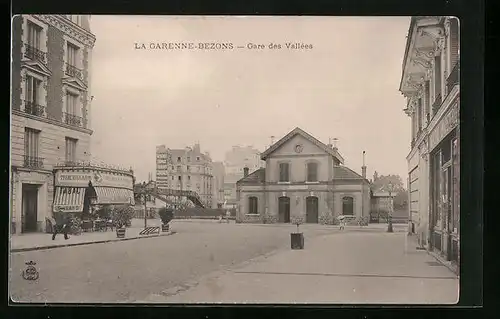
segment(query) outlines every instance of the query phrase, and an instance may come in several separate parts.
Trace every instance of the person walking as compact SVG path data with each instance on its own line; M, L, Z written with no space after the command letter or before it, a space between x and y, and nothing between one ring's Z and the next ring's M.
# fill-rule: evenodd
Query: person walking
M228 209L226 212L226 220L228 224L229 222L230 218L229 220L230 216L230 212Z
M55 215L55 225L53 225L53 229L52 240L55 240L56 235L59 233L63 233L64 235L65 240L69 239L68 233L69 223L68 215L62 212L56 212Z
M346 224L345 220L345 216L343 215L339 215L339 220L340 230L344 230L345 228L345 224Z

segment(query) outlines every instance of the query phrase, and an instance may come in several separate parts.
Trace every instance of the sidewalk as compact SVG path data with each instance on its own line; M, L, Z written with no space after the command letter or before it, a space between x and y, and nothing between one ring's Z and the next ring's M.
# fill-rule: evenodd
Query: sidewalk
M160 228L160 234L146 235L138 235L144 228L143 220L133 219L131 227L127 227L125 238L117 238L116 231L109 230L104 232L99 231L89 232L83 232L79 235L70 235L69 239L65 240L63 234L58 234L55 240L52 240L52 235L48 233L41 233L14 235L10 236L10 253L18 252L66 247L93 244L146 238L172 235L171 231L162 233ZM156 226L161 227L161 221L153 219L148 219L147 224L148 226Z
M403 233L348 232L344 234L330 234L310 239L305 238L305 250L282 250L271 255L263 256L226 271L214 273L186 285L151 295L143 302L174 303L318 303L338 304L369 303L399 304L403 303L416 304L452 304L458 302L458 288L459 282L456 276L424 251L417 250L415 241Z

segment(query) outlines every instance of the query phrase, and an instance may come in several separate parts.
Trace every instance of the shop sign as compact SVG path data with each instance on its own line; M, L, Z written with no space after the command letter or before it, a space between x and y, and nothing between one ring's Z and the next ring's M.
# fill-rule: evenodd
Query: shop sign
M87 187L90 180L93 186L114 187L133 189L133 177L128 175L117 175L102 171L81 172L69 171L65 171L61 170L56 172L56 179L55 177L56 186L81 187Z
M453 105L436 126L431 133L429 139L429 150L431 150L437 146L443 138L455 128L459 123L459 111L458 102Z
M83 205L55 205L54 207L54 211L59 212L81 212L83 209Z

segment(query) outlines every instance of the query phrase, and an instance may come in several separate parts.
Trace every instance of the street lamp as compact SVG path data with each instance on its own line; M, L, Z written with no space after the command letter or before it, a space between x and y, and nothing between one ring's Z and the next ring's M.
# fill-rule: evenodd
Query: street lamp
M388 186L389 194L389 204L388 223L388 227L387 232L393 233L392 217L393 205L393 201L392 196L393 186L391 182L390 181Z

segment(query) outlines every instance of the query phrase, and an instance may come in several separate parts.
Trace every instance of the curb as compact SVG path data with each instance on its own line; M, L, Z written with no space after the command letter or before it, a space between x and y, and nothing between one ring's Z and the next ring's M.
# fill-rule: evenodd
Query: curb
M149 238L153 238L172 235L178 233L174 231L170 231L166 233L161 233L158 235L148 235L140 237L122 238L109 239L107 240L92 241L76 243L60 244L45 246L34 247L20 248L10 249L10 253L24 252L31 251L46 250L50 249L68 247L73 246L80 246L93 244L97 244L113 242L125 241L138 239Z
M459 270L457 266L453 266L453 265L451 262L447 261L440 256L434 252L430 251L426 249L428 255L432 256L432 257L442 265L452 272L459 278Z

